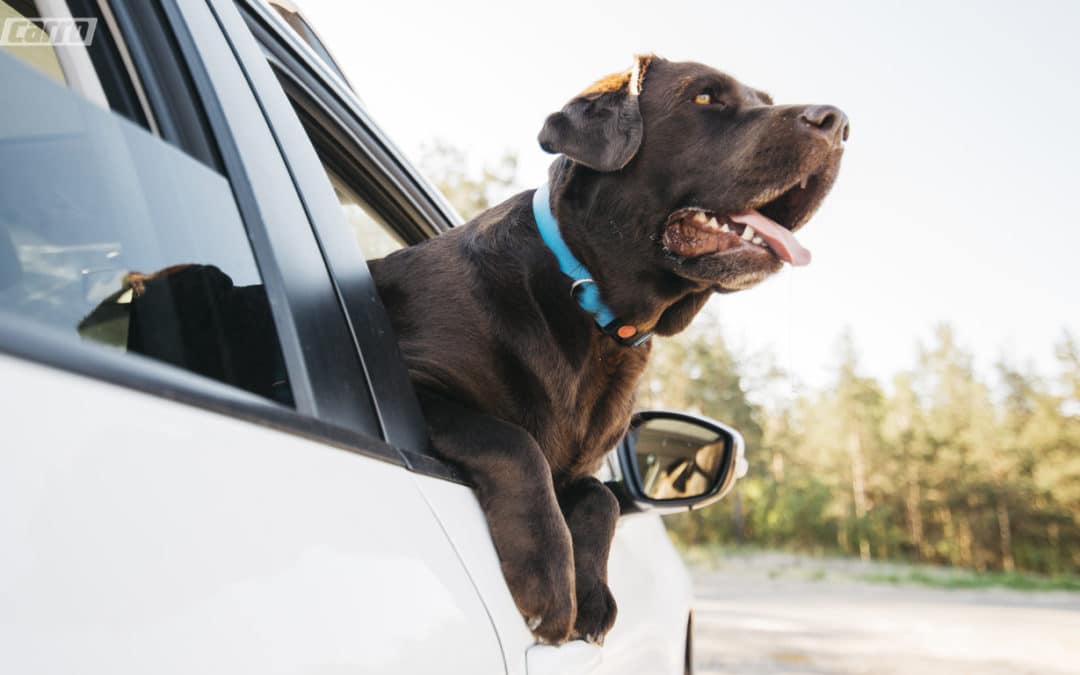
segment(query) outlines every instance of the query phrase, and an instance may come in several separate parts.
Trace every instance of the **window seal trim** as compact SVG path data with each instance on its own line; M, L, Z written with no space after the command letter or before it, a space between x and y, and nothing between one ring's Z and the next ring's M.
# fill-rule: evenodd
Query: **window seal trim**
M143 92L158 129L158 136L225 176L220 143L211 129L209 116L192 68L193 63L191 45L180 43L184 36L177 23L178 12L172 0L157 2L118 2L111 5L112 17L142 84ZM165 51L171 52L168 58L162 58Z
M112 8L113 0L97 0L97 7L116 46L116 51L125 70L148 127L153 135L160 137L161 132L139 73L125 39Z

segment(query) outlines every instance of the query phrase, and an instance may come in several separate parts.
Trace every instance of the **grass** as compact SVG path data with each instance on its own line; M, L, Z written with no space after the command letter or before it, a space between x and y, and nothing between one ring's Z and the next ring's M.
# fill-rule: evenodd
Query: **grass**
M1080 578L1068 576L1056 577L1047 577L1015 572L987 572L981 573L963 570L936 570L932 572L919 569L914 569L903 572L873 573L859 576L864 581L897 585L902 584L917 584L936 588L959 589L1004 588L1028 591L1080 591Z
M1001 588L1024 591L1057 591L1080 592L1080 575L1049 576L1020 572L978 572L967 569L892 561L879 561L863 562L858 559L763 549L751 546L732 547L719 545L693 546L681 546L677 545L684 558L690 565L704 569L716 569L727 566L748 566L765 575L769 580L790 579L818 582L828 579L836 581L853 581L893 585L916 585L944 589L980 589Z

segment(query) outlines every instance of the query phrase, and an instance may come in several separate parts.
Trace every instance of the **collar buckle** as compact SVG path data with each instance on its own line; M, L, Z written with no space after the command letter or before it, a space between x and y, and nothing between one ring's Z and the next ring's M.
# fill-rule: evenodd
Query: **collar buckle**
M617 319L604 326L601 327L601 331L612 338L621 345L629 347L636 347L641 345L650 340L654 331L637 331L636 327L630 324L623 324Z

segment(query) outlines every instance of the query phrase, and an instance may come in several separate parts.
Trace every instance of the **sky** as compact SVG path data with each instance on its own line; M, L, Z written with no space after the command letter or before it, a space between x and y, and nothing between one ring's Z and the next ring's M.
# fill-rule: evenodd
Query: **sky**
M797 236L815 254L810 267L786 271L750 291L714 298L706 309L719 315L724 337L740 352L772 351L800 384L827 387L840 332L852 331L864 371L885 381L916 362L916 341L929 342L935 325L948 321L986 376L1001 358L1051 371L1054 345L1068 329L1080 338L1080 216L1074 200L1080 180L1080 2L779 2L754 0L699 2L446 2L349 3L326 0L299 0L300 6L332 52L375 119L407 155L418 160L425 145L441 139L465 150L475 166L495 162L506 150L518 154L520 188L539 186L551 161L535 141L544 119L596 78L628 68L633 54L652 52L669 59L700 61L771 93L778 103L826 103L840 106L851 119L851 134L838 181L819 213Z

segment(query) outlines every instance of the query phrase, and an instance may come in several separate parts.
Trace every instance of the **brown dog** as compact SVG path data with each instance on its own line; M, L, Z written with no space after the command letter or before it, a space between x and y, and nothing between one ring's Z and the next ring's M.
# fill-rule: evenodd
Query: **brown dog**
M606 584L607 559L618 511L617 499L592 475L627 428L636 385L649 355L648 334L671 335L684 329L713 293L747 289L788 263L805 264L810 256L791 235L813 214L836 177L848 129L846 115L830 106L775 106L767 95L702 64L673 62L640 56L629 71L603 78L548 118L538 139L545 150L562 154L550 167L549 196L521 193L447 234L372 263L371 268L427 415L434 451L469 474L485 512L509 588L528 625L540 639L557 644L573 636L600 641L613 624L617 608ZM550 208L557 233L588 275L566 276L549 238L537 229Z

